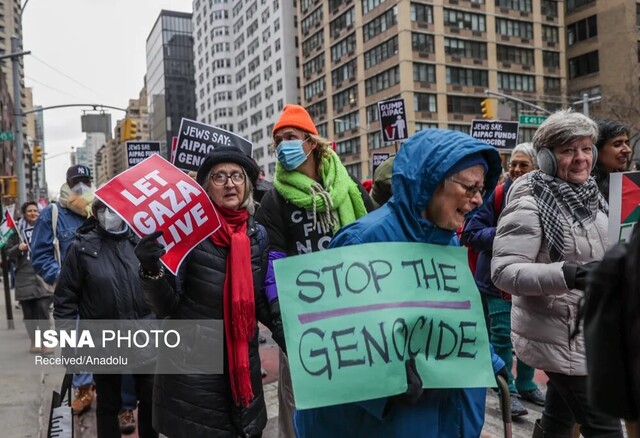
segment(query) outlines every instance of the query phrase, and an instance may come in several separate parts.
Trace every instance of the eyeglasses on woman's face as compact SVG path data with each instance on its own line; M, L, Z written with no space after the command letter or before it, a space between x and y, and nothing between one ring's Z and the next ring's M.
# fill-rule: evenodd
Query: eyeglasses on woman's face
M465 193L469 198L473 198L479 193L483 198L486 192L484 186L470 185L464 183L459 181L452 178L448 178L454 183L458 184L465 189Z
M241 185L245 183L245 174L241 172L234 172L229 174L222 172L218 172L213 174L209 177L213 183L218 186L224 186L227 182L230 179L234 185Z

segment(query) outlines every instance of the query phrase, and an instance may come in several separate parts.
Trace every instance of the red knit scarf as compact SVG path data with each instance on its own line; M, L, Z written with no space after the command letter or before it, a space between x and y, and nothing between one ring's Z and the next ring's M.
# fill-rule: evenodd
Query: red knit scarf
M221 223L221 228L212 235L211 239L215 245L229 248L226 264L226 274L223 295L224 317L224 328L232 393L235 403L240 406L247 406L253 397L249 361L249 340L253 337L255 329L255 313L254 290L251 259L251 247L250 240L247 234L247 222L249 215L245 209L235 211L222 207L217 207Z

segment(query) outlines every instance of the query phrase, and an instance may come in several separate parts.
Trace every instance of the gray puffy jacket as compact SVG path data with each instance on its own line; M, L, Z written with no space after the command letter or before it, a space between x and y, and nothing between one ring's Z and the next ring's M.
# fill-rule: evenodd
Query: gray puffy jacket
M550 262L547 240L544 238L537 204L526 178L520 178L513 185L508 195L507 203L500 217L494 242L491 268L493 281L498 288L513 295L511 318L513 344L519 358L529 365L542 370L570 375L587 375L584 339L581 333L571 340L570 335L575 325L578 304L584 291L567 288L562 269L563 262ZM564 224L565 260L583 263L602 259L607 246L607 215L598 211L594 222L583 228L572 217L566 206L561 205L558 220Z

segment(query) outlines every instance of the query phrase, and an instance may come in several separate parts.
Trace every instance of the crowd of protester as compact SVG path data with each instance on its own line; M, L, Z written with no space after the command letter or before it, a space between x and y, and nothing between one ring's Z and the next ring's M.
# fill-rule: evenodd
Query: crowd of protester
M629 128L615 120L594 120L574 111L558 111L542 122L531 142L517 145L508 158L505 174L498 150L462 132L433 129L420 131L404 142L399 151L376 170L368 190L351 176L303 106L286 104L271 133L277 159L273 183L267 182L254 160L236 147L218 147L206 157L194 177L213 202L222 227L190 251L174 277L159 260L165 252L159 231L139 239L116 213L93 196L91 169L80 165L69 167L59 200L39 213L35 202L23 204L17 234L8 245L8 253L16 268L16 299L20 301L33 354L51 355L54 350L34 345L34 330L50 328L50 306L56 320L172 318L222 321L224 328L224 365L222 374L155 374L155 356L146 357L135 374L74 374L73 412L80 415L90 407L97 392L97 437L109 438L132 432L137 426L140 437L261 437L267 421L259 351L259 322L269 329L279 349L278 424L280 437L377 436L480 437L484 422L487 388L424 389L413 359L405 362L407 391L387 397L313 409L296 409L274 270L275 260L334 248L377 242L417 242L468 247L470 266L480 294L494 373L506 379L511 395L511 416L529 415L523 401L543 406L542 417L536 420L532 437L573 437L577 429L584 437L623 437L624 418L629 437L638 436L634 424L640 407L640 298L637 259L640 249L640 233L635 233L630 243L611 246L607 240L609 174L630 169ZM533 380L537 369L546 375L546 392Z

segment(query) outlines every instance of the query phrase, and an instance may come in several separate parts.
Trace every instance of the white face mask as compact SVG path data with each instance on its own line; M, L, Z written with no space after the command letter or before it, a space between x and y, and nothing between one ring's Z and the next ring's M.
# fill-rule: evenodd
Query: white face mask
M124 221L115 213L109 208L105 208L101 213L98 213L98 220L100 224L106 231L111 232L118 232L123 231L124 227Z
M87 185L84 183L77 183L72 189L73 192L77 194L82 196L83 195L89 193L93 191L92 187Z

